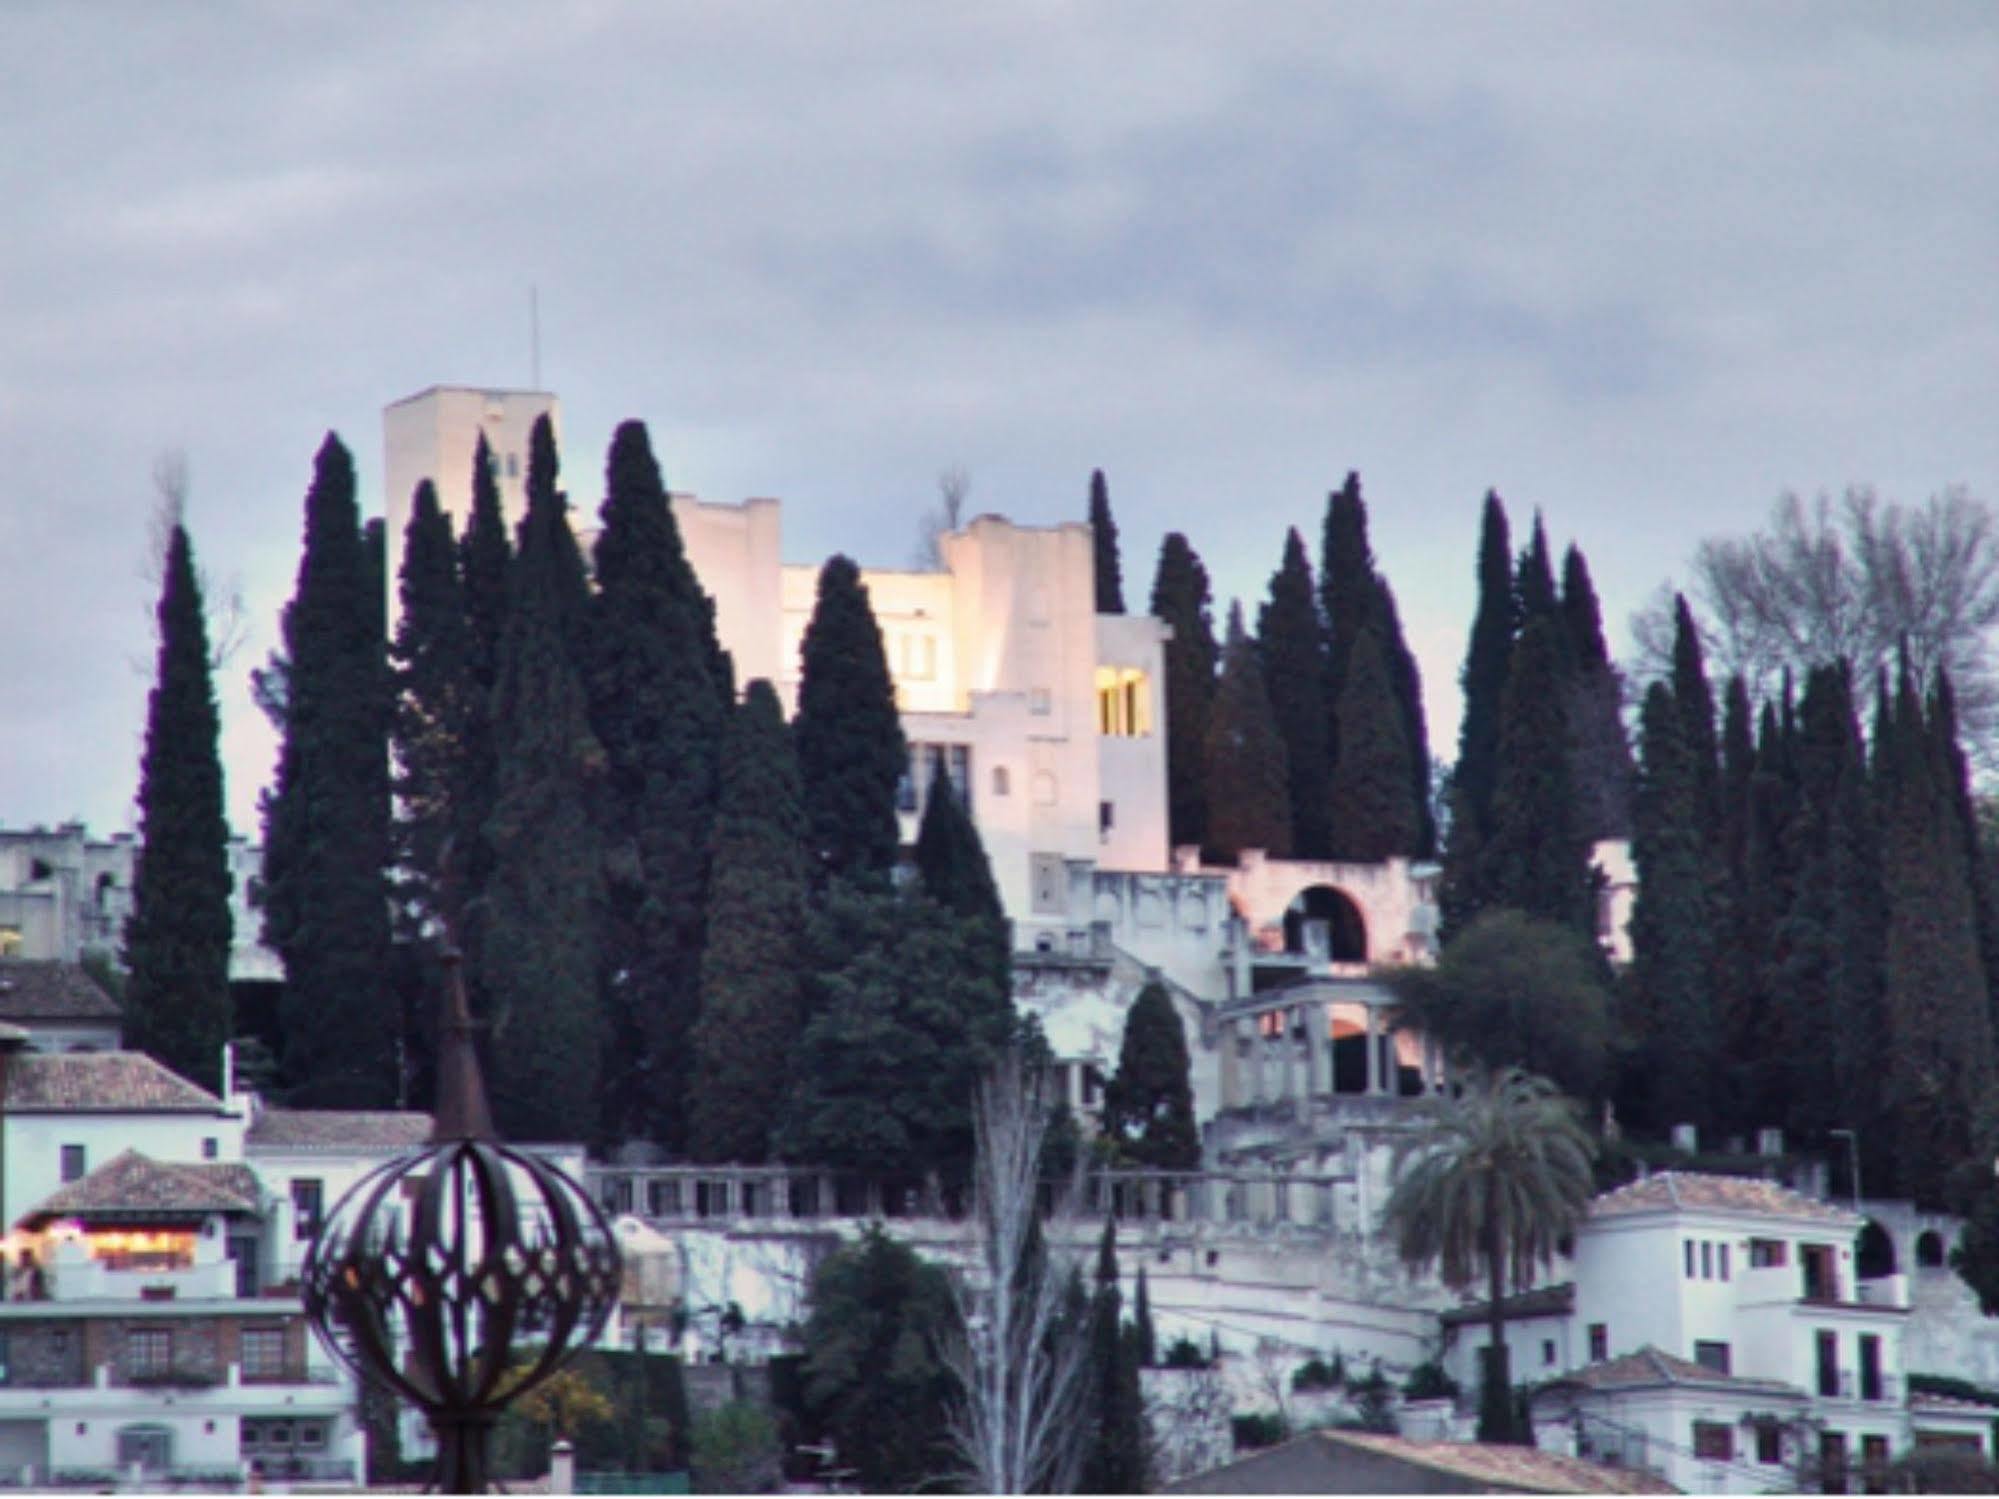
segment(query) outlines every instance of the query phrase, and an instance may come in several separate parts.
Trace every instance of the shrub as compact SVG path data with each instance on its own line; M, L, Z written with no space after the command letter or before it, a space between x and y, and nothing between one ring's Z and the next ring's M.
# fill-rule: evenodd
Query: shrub
M1251 1450L1275 1445L1287 1439L1290 1434L1288 1424L1281 1414L1274 1412L1255 1412L1231 1417L1231 1431L1236 1450Z
M1168 1347L1161 1365L1166 1368L1199 1369L1209 1367L1212 1360L1201 1351L1199 1347L1183 1335Z
M1416 1366L1405 1381L1402 1390L1405 1399L1412 1400L1455 1399L1460 1393L1460 1385L1445 1370L1440 1361L1433 1359Z
M1301 1392L1338 1389L1346 1382L1343 1357L1336 1353L1330 1364L1316 1356L1303 1364L1294 1372L1291 1383L1292 1391Z
M770 1414L761 1407L738 1402L726 1405L695 1422L692 1434L693 1487L699 1493L761 1493L776 1490L781 1480L779 1443L776 1425Z

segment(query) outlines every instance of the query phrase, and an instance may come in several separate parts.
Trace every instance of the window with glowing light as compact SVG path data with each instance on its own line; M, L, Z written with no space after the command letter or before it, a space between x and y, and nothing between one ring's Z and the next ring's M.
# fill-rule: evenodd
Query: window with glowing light
M1144 737L1152 733L1150 702L1146 673L1135 668L1099 667L1095 674L1100 734L1110 737Z

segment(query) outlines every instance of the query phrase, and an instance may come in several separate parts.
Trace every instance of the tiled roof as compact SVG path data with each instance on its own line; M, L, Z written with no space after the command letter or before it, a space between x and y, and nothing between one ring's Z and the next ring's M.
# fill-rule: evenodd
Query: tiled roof
M403 1151L419 1148L428 1143L433 1125L431 1115L411 1111L297 1110L265 1107L259 1110L246 1133L246 1145L271 1149Z
M1597 1196L1590 1205L1591 1218L1673 1209L1747 1214L1855 1226L1861 1221L1847 1210L1767 1180L1689 1172L1661 1172Z
M1328 1440L1348 1443L1439 1471L1457 1474L1483 1483L1502 1484L1532 1492L1582 1493L1670 1494L1678 1491L1656 1475L1633 1469L1613 1468L1537 1449L1492 1444L1414 1441L1397 1436L1358 1432L1318 1433Z
M1510 1321L1536 1317L1566 1315L1574 1309L1575 1287L1571 1281L1556 1285L1535 1289L1503 1298L1501 1305L1503 1319ZM1484 1324L1489 1315L1487 1302L1475 1302L1444 1311L1440 1319L1445 1326Z
M1637 1352L1592 1364L1550 1382L1554 1385L1575 1384L1592 1390L1613 1391L1664 1386L1691 1386L1760 1394L1802 1396L1797 1388L1776 1380L1755 1379L1723 1374L1647 1345Z
M103 1020L117 1023L123 1015L116 1001L79 965L55 961L0 959L0 1020Z
M6 1062L4 1107L6 1112L129 1112L220 1113L221 1100L139 1052L99 1052L95 1053L27 1053L14 1056Z
M1400 1491L1433 1493L1484 1492L1653 1494L1677 1492L1656 1475L1632 1469L1612 1468L1532 1448L1437 1441L1417 1441L1391 1435L1320 1430L1166 1486L1169 1493L1243 1493L1288 1494ZM1418 1475L1384 1472L1385 1463L1423 1470Z
M126 1217L147 1218L170 1213L204 1214L213 1213L255 1214L258 1210L258 1187L248 1168L238 1165L162 1163L129 1149L82 1178L63 1187L33 1208L24 1221L34 1222L69 1217L104 1220Z

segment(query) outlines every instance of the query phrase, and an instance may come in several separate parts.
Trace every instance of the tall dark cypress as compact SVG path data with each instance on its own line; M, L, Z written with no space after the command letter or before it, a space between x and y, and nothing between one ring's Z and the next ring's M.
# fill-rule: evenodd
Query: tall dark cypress
M314 479L306 497L305 539L296 592L283 617L283 634L289 674L276 787L266 796L266 938L285 961L286 985L280 1011L284 1039L283 1074L292 1103L323 1107L379 1107L396 1097L396 1009L388 990L389 903L386 874L389 852L388 728L391 704L383 638L385 611L380 565L360 525L351 458L337 437L329 433L316 458Z
M603 1139L601 1074L607 1033L601 993L604 894L598 806L607 776L607 756L590 726L587 697L572 655L574 543L563 498L553 489L552 444L544 482L531 484L494 699L497 769L496 800L486 831L494 864L483 898L482 988L489 1011L489 1076L496 1121L505 1135L524 1140Z
M789 1061L804 1023L799 948L809 889L803 792L795 755L777 696L768 681L755 679L731 719L725 744L709 891L709 938L702 955L700 1012L692 1034L688 1151L695 1160L755 1163L765 1160L789 1082Z
M1536 511L1529 543L1519 559L1515 585L1519 617L1523 626L1535 617L1560 612L1561 604L1556 589L1551 550L1547 541L1542 515Z
M997 923L1004 921L1004 912L983 843L941 759L934 766L913 852L916 866L925 894L958 916Z
M176 523L170 535L157 614L158 667L149 702L138 799L141 842L123 954L129 974L124 995L127 1044L213 1091L220 1088L221 1052L230 1035L231 1012L228 977L232 930L223 774L218 750L219 724L200 586L187 531Z
M1330 841L1330 744L1331 706L1327 700L1325 643L1306 546L1294 527L1288 531L1282 561L1270 582L1270 595L1259 611L1256 643L1266 692L1285 750L1291 818L1291 851L1296 858L1326 858Z
M1686 720L1666 685L1656 682L1648 691L1642 711L1640 769L1632 853L1640 881L1632 919L1633 965L1630 978L1643 1028L1640 1069L1649 1084L1651 1122L1659 1128L1682 1122L1708 1124L1713 1110L1714 1069L1721 1055L1712 998L1714 923L1703 829L1696 823L1697 774L1686 736Z
M1206 746L1218 657L1210 612L1211 594L1207 571L1183 535L1173 531L1163 542L1151 600L1151 613L1171 627L1173 634L1164 647L1166 684L1169 839L1173 847L1204 844L1207 830L1206 783Z
M804 636L795 738L803 779L818 876L885 883L896 860L900 837L896 806L897 787L909 770L909 758L880 634L857 565L838 554L821 568L815 610Z
M396 693L393 723L396 813L393 829L399 925L405 938L458 925L456 908L447 909L448 886L445 863L460 824L475 686L471 675L470 632L459 568L459 549L430 480L418 485L404 542L398 629L391 653Z
M1449 835L1444 852L1440 893L1441 936L1446 940L1466 926L1488 903L1482 884L1484 843L1489 836L1503 701L1518 619L1507 516L1497 492L1488 491L1483 507L1477 565L1478 601L1460 679L1464 703L1457 760L1451 774Z
M648 1136L678 1150L685 1140L690 1035L699 1002L711 840L716 811L725 701L710 673L717 654L710 607L687 559L644 423L629 420L617 428L609 451L586 674L592 728L605 753L606 777L599 805L607 864L606 968L613 977L608 997L614 1043L606 1083L613 1117L628 1134Z
M1243 849L1258 848L1277 858L1291 854L1292 821L1286 748L1274 717L1257 654L1244 629L1240 604L1233 604L1230 612L1227 637L1206 745L1208 846L1216 858L1232 863Z
M1095 611L1101 614L1123 614L1125 610L1122 587L1117 528L1111 512L1106 483L1102 469L1093 471L1090 488L1089 522L1092 529L1095 583Z
M1726 1074L1716 1092L1721 1113L1731 1125L1746 1130L1777 1121L1757 1115L1762 1103L1758 1077L1771 1057L1765 1038L1768 1017L1763 975L1773 917L1751 886L1752 848L1757 837L1756 804L1757 751L1752 709L1745 680L1735 675L1726 689L1721 752L1722 865L1709 884L1715 898L1713 1007L1721 1033L1720 1064Z
M1341 752L1333 770L1330 789L1331 852L1333 859L1354 862L1375 862L1414 852L1420 833L1409 782L1410 749L1397 706L1383 643L1371 626L1364 627L1351 652L1338 711L1343 728Z
M1076 1492L1087 1494L1136 1494L1149 1492L1148 1436L1134 1331L1122 1322L1115 1219L1107 1219L1100 1242L1094 1292L1089 1308L1090 1353L1085 1398L1089 1411L1085 1454Z
M1561 602L1575 675L1571 687L1572 773L1583 831L1592 841L1629 837L1633 761L1622 718L1623 683L1610 657L1603 634L1599 603L1583 553L1572 544L1564 554Z
M1567 926L1589 941L1595 940L1595 889L1587 842L1577 828L1566 753L1568 721L1562 691L1564 679L1562 625L1558 615L1544 614L1526 621L1510 664L1502 714L1491 832L1484 849L1482 884L1492 905L1509 907Z
M1169 1170L1197 1170L1201 1160L1201 1142L1192 1099L1189 1056L1184 1026L1163 983L1147 982L1127 1011L1117 1070L1106 1091L1103 1130L1117 1159L1131 1164Z
M1711 854L1719 854L1721 829L1718 748L1713 694L1707 678L1698 628L1684 596L1676 595L1672 679L1673 700L1683 719L1683 739L1695 779L1695 812Z
M1995 1012L1999 1012L1999 870L1993 867L1981 837L1968 760L1960 743L1955 692L1948 672L1939 668L1930 704L1934 743L1940 758L1940 772L1964 841L1966 865L1977 919L1981 958L1993 996ZM1999 1025L1999 1013L1995 1013L1995 1025Z
M472 482L473 505L460 544L459 568L466 621L467 685L461 767L449 860L457 938L466 953L466 974L476 991L480 969L478 946L483 934L479 900L489 877L491 860L485 832L496 792L497 768L493 714L500 648L508 619L513 551L493 474L490 450L482 432L476 446Z

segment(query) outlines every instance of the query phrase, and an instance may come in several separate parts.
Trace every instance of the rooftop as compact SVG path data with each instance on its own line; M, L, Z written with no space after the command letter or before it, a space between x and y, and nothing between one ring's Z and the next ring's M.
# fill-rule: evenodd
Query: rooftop
M1590 1205L1591 1219L1659 1211L1682 1210L1742 1214L1855 1227L1861 1222L1848 1210L1764 1179L1674 1171L1658 1173L1597 1196Z
M222 1113L221 1100L142 1053L117 1051L88 1053L24 1053L9 1059L6 1073L4 1107L6 1113Z
M1532 1448L1469 1443L1417 1441L1391 1435L1320 1430L1169 1485L1167 1492L1260 1493L1454 1492L1636 1494L1677 1492L1654 1474L1631 1469L1612 1468ZM1384 1463L1422 1470L1420 1475L1399 1475L1384 1470Z
M356 1150L394 1152L418 1149L429 1143L433 1122L429 1114L410 1111L300 1110L266 1107L257 1111L246 1134L246 1147L273 1150Z
M90 1220L155 1219L166 1215L257 1214L259 1192L255 1176L240 1164L173 1164L158 1162L134 1150L128 1150L76 1181L65 1185L31 1210L22 1221L35 1223L62 1218L81 1218Z
M31 1020L120 1020L123 1015L116 1001L79 965L56 961L0 959L0 1019L12 1021Z
M1646 1345L1637 1352L1586 1366L1549 1382L1550 1386L1579 1385L1592 1390L1609 1392L1672 1386L1722 1390L1763 1395L1801 1397L1801 1391L1781 1381L1724 1374Z
M1545 1316L1562 1316L1574 1311L1575 1287L1572 1281L1503 1297L1501 1304L1502 1318L1508 1321ZM1483 1324L1489 1318L1489 1302L1480 1301L1444 1311L1440 1319L1444 1326Z

